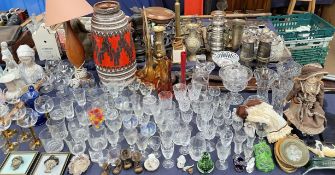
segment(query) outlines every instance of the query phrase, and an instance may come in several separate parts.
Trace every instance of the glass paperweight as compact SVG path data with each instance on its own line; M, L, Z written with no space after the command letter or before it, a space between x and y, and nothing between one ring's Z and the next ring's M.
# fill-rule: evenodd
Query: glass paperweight
M204 174L208 174L212 172L214 169L214 162L213 162L209 153L205 152L202 156L200 160L198 161L197 166L198 169L200 173Z

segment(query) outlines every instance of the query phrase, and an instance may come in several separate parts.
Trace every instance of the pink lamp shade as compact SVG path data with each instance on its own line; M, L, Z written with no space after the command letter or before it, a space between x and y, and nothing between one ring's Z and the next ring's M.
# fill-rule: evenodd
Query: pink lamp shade
M49 26L61 23L73 19L93 13L93 9L91 5L85 0L46 0L46 11L45 22L47 26Z

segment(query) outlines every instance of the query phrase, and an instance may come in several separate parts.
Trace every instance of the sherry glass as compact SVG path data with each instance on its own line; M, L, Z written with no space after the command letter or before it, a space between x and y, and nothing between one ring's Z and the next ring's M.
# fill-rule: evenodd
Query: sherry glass
M74 107L73 100L68 98L62 98L60 102L60 106L64 113L66 118L69 120L72 120L74 117Z
M90 160L93 162L99 163L98 162L100 157L102 157L102 151L96 151L91 148L89 148L88 151L90 156Z
M76 142L86 142L84 141L88 140L89 134L88 126L82 126L79 122L77 118L72 119L74 120L69 121L67 127L68 125L68 130L72 137Z
M54 106L54 102L52 98L50 96L46 95L42 95L35 99L34 104L35 109L38 113L45 114L45 115L47 119L50 118L49 115L49 113L53 110Z
M64 140L66 143L69 149L72 154L77 155L84 154L84 153L86 150L86 145L85 141L78 141L80 142L75 141L73 137L70 135L68 135Z
M16 142L12 142L11 143L10 138L8 134L7 135L5 131L9 129L12 123L12 122L11 118L7 116L9 109L7 105L1 104L0 105L0 116L1 114L0 121L0 130L2 134L4 139L7 140L4 142L6 142L4 146L4 153L6 153L14 151L18 149L19 144Z
M193 111L194 110L190 109L186 111L181 111L181 115L182 119L185 123L190 123L192 121L193 115Z
M144 83L140 83L140 85L139 89L142 95L145 96L152 94L151 93L153 88L152 85Z
M163 155L165 159L162 164L164 168L169 169L174 167L174 160L171 159L173 155L174 151L174 144L172 143L168 143L170 144L161 144L161 150Z
M219 159L220 160L217 160L215 164L217 169L220 170L226 170L228 168L228 164L226 160L231 153L231 145L226 142L218 141L216 145L217 155Z
M245 162L248 162L251 157L252 157L253 151L253 147L248 147L248 145L244 144L243 147L244 158Z
M156 124L154 122L150 121L145 125L141 125L140 130L141 134L145 136L149 137L153 136L156 132Z
M198 98L200 108L199 112L202 119L206 121L208 121L212 119L213 115L214 112L212 107L213 97L207 95L207 93L204 93L200 94L199 100Z
M108 127L105 131L106 131L106 134L105 134L109 143L111 144L111 148L114 148L118 146L119 137L119 133L118 129L117 131L110 130Z
M191 102L187 96L179 98L178 103L180 111L188 111L190 108Z
M234 64L232 64L224 67L220 69L219 74L226 89L230 91L228 95L228 98L231 105L237 105L241 104L244 100L243 96L242 95L237 92L239 92L245 89L248 83L248 82L252 77L252 70L247 67L242 65L238 63Z
M128 144L129 146L130 144L130 149L133 151L135 148L135 143L137 142L138 138L138 132L136 128L132 129L124 129L123 134Z
M198 100L199 97L201 92L202 86L202 84L194 82L193 83L189 83L187 86L187 92L189 93L187 93L191 101L195 101Z
M41 86L40 91L42 94L46 94L54 90L54 86L53 84L55 80L56 76L51 73L47 73L43 75L42 82L43 80L42 87Z
M173 84L173 89L175 97L178 101L181 99L185 98L187 94L187 85L183 83L178 83L174 85Z
M220 98L219 97L221 93L220 87L216 86L209 86L208 89L208 94L213 97L213 110L216 110L220 103L219 102Z
M122 126L122 121L120 117L118 117L113 120L105 120L105 123L108 128L113 132L116 132L120 130Z
M95 151L101 151L107 147L108 143L106 136L106 131L105 133L106 128L103 125L98 128L93 126L92 125L89 129L89 136L88 141L91 148L92 149Z
M144 112L144 114L138 117L139 123L140 126L141 124L141 127L147 125L150 120L151 116L152 115L145 114Z
M156 106L157 100L158 99L154 96L152 95L148 95L144 97L143 98L143 111L145 114L152 115L152 111L155 110L156 110L157 104Z
M25 109L28 109L24 106L23 106L20 108L13 109L15 110L15 112L12 117L12 120L15 121L22 119L25 115L27 110ZM31 135L28 132L24 131L22 127L20 127L21 133L18 138L18 142L21 143L29 141L31 139Z
M149 137L141 134L138 134L138 138L136 143L139 150L142 155L142 158L146 158L147 157L147 153L146 151L149 141Z
M254 144L255 138L256 138L254 134L252 137L248 135L247 138L246 146L252 148Z
M113 147L109 149L109 157L110 161L109 163L113 166L115 166L115 161L120 158L121 148L120 146L115 146L117 147Z
M50 131L53 137L57 139L65 139L68 135L68 131L66 126L65 119L54 120L50 118L50 119L47 120L46 124Z
M54 105L54 106L52 110L50 111L49 116L51 119L55 120L59 120L64 118L65 116L65 111L61 109L63 108L60 107L60 104L61 98L55 97L52 98Z
M29 145L29 146L31 150L35 150L39 148L41 145L41 140L37 137L33 128L33 127L36 123L38 119L39 114L37 112L30 108L28 108L27 107L26 112L25 116L22 118L23 119L17 120L17 124L21 127L25 128L29 128L30 131L33 138Z
M192 126L188 125L187 124L186 128L182 128L185 130L182 135L183 135L183 139L180 140L181 146L179 150L179 152L180 154L185 155L189 154L189 150L188 147L190 143L191 136L193 128Z
M223 143L225 145L231 145L233 139L233 135L234 135L232 131L230 130L232 129L226 129L225 131L220 134L220 139L221 143Z
M206 143L205 139L202 138L198 136L193 136L190 141L189 148L189 153L191 158L195 161L199 161L203 153L206 152Z
M48 128L44 128L39 134L39 138L41 141L44 148L46 152L50 153L55 152L61 152L63 149L64 148L64 144L62 140L60 139L54 138L51 133L49 129Z
M158 95L160 108L162 109L166 108L170 108L172 106L172 102L173 96L172 92L168 91L161 91Z
M266 129L266 124L264 123L256 123L256 134L258 135L259 139L259 141L262 141L267 134Z
M269 89L277 78L278 77L277 73L273 70L268 68L262 67L254 70L254 75L256 80L257 86L257 95L258 95L264 99L265 99L265 102L268 102L268 91Z
M243 129L240 130L235 132L235 135L233 140L234 142L234 149L235 157L240 157L240 155L243 151L243 150L242 146L244 141L246 140L247 136Z
M80 106L84 106L86 103L86 95L85 95L86 93L84 88L76 88L72 90L74 97L74 98L78 104Z
M80 125L84 126L88 126L91 125L87 111L92 108L91 103L87 103L83 106L77 105L75 108L75 110L76 116L80 124Z
M123 122L122 120L124 128L128 129L132 129L136 128L139 123L138 117L134 115L130 115L132 116L128 119L124 119Z
M161 144L163 145L173 143L174 132L170 130L166 130L168 131L160 132Z
M161 140L162 139L158 136L152 136L151 138L150 136L149 143L150 148L152 148L154 152L153 153L157 159L158 158L161 156L161 155L159 151L159 149L162 143Z
M232 126L235 132L236 132L242 129L243 125L243 119L236 115L236 108L234 108L232 113L232 117L233 123L232 121Z
M216 135L217 127L214 122L215 121L211 120L207 122L205 127L206 129L198 134L201 134L206 140L206 152L213 152L215 149L215 143L211 141Z

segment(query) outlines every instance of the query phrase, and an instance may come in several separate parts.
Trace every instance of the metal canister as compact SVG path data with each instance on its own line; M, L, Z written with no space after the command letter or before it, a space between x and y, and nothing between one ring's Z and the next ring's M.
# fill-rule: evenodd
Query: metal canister
M272 39L270 38L263 37L259 42L257 53L257 58L258 64L262 65L267 64L268 64L269 60L270 60L271 50L271 43Z
M103 1L99 2L94 5L94 13L92 19L92 41L94 49L93 57L95 62L97 71L99 76L102 83L106 84L110 82L121 82L126 85L132 81L135 77L136 67L136 54L130 26L124 12L120 10L120 6L119 2L112 0L107 1Z
M213 24L210 40L210 45L212 53L216 52L221 51L224 49L224 27L223 29L224 21L224 12L222 11L212 11L213 19L212 26Z
M240 57L240 61L247 66L250 66L250 63L254 60L255 56L255 44L256 40L253 38L245 38L244 40L243 38L241 49Z
M232 21L232 50L237 51L240 47L242 40L243 33L244 27L246 23L246 21L242 19L235 19L233 20Z

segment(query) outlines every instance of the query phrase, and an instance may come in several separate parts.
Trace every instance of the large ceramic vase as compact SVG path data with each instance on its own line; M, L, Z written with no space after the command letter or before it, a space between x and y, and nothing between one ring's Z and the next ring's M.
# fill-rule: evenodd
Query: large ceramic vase
M118 82L128 84L134 79L134 75L136 70L136 54L134 44L132 37L130 26L124 12L120 10L120 6L119 2L115 1L102 1L94 4L94 13L92 19L92 36L94 51L93 56L96 66L97 71L100 79L102 83L106 84L110 82Z

